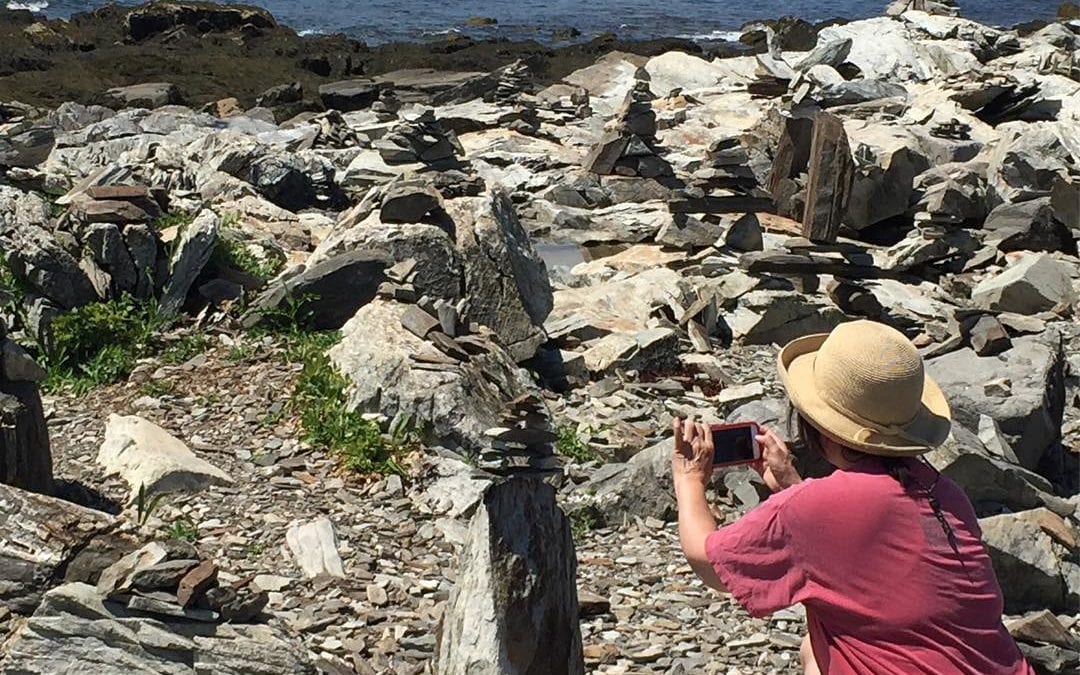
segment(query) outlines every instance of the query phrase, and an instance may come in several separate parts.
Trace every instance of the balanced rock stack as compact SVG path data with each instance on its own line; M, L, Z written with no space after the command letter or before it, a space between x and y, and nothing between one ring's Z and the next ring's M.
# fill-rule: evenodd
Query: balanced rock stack
M433 110L427 109L417 114L405 115L401 123L392 128L387 135L372 144L387 165L413 164L418 163L437 166L456 164L455 156L465 154L453 131L448 130L437 120Z
M651 103L654 98L647 81L637 79L604 135L585 160L585 170L601 175L616 175L632 177L653 178L672 175L672 168L658 153L655 143L657 128L656 114Z
M501 104L514 104L523 92L528 90L532 82L532 77L528 66L524 61L518 60L501 70L493 95L494 101Z
M94 185L83 191L67 194L60 203L71 204L59 227L73 233L108 280L107 286L103 277L94 270L90 277L101 297L110 298L126 293L138 298L147 298L154 294L154 279L165 281L167 270L159 238L152 225L163 213L163 208L144 185Z

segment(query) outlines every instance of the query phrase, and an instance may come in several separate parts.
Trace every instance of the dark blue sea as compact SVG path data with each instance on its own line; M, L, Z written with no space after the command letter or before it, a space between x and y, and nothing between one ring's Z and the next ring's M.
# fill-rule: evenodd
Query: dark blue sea
M701 40L732 39L732 32L751 21L793 15L812 21L838 17L853 19L882 15L886 0L489 0L468 2L460 0L265 0L256 3L270 10L279 20L300 32L342 32L372 44L396 41L418 41L452 33L520 40L529 38L549 43L556 29L577 29L582 40L599 33L614 33L622 38L686 37ZM990 25L1008 26L1036 19L1052 19L1060 0L960 0L962 15ZM1 0L12 8L30 8L53 17L66 17L104 4L90 0ZM495 19L498 24L482 27L470 26L468 20L474 16ZM137 4L136 0L123 0L118 4Z

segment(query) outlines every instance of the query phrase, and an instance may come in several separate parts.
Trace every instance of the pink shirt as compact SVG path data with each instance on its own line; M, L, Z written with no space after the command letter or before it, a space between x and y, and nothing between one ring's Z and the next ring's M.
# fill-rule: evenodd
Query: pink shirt
M942 477L934 490L955 536L958 557L925 498L913 498L872 459L859 467L801 483L775 495L736 522L709 535L705 552L723 583L751 616L763 616L797 603L805 604L815 657L823 673L830 675L1035 675L1002 623L1003 599L971 504L954 482ZM935 475L926 465L911 461L913 475L924 487L932 484Z

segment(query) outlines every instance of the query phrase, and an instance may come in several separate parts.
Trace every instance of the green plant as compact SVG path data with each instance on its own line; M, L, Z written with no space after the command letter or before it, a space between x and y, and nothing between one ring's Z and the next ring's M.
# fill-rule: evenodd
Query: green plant
M403 473L398 460L419 442L409 422L403 422L390 434L384 436L377 422L365 419L361 413L349 410L346 401L348 380L335 369L325 351L325 338L310 338L299 343L298 352L304 365L290 402L291 409L298 414L304 440L314 446L338 454L347 468L358 472Z
M152 224L154 229L159 232L172 227L176 227L180 232L194 221L194 215L180 212L169 212L156 219Z
M172 540L192 543L196 541L198 537L198 530L195 524L189 518L183 517L172 522L165 532L167 537Z
M563 456L579 462L597 461L600 457L596 450L582 440L576 429L572 426L566 425L560 425L556 431L557 435L556 446L557 452Z
M210 345L210 339L203 333L189 333L169 345L160 356L163 363L172 365L184 363L207 350Z
M591 531L597 528L601 523L601 518L592 507L583 507L569 513L572 535L575 541L580 541Z
M160 379L151 379L141 384L139 388L140 394L146 396L157 397L172 393L175 389L175 383L171 381Z
M117 382L131 372L137 359L151 352L158 333L169 325L170 319L161 314L155 301L138 301L126 294L119 298L101 303L96 303L77 308L57 317L51 325L51 341L42 358L49 373L47 385L52 388L71 388L79 395L99 385Z
M259 347L256 343L244 341L234 343L227 354L226 358L232 363L241 363L249 360L259 353Z
M218 268L224 267L236 270L257 279L266 280L275 276L280 270L284 263L284 259L262 260L253 253L232 233L223 225L222 231L217 240L211 261Z
M140 527L145 525L156 509L164 495L159 494L148 496L145 488L145 484L141 484L136 499L136 519L137 523Z

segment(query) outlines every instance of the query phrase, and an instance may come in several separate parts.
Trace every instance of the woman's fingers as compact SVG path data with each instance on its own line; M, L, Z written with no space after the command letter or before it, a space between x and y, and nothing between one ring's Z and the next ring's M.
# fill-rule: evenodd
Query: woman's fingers
M691 445L696 435L696 427L693 418L687 418L683 424L683 440L687 445Z

